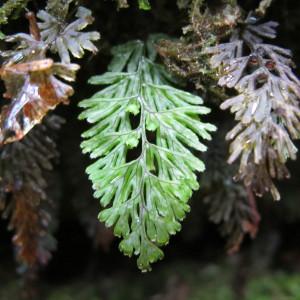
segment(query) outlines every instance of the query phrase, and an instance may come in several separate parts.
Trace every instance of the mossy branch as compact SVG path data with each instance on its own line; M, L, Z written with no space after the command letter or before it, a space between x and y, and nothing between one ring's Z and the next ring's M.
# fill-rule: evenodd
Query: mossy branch
M30 0L7 0L0 8L0 25L9 23L8 22L8 19L13 13L15 11L18 9L22 9L26 7L29 1Z

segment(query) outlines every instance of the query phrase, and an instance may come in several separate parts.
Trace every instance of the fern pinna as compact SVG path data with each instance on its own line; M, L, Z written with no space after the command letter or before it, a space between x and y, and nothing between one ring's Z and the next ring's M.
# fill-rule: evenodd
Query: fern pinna
M180 222L189 210L188 201L193 191L199 188L196 171L204 171L204 164L190 149L205 151L206 147L198 138L210 139L209 131L215 131L215 126L200 121L199 115L207 114L210 110L202 105L201 98L171 86L175 82L163 68L154 62L156 55L153 44L151 38L146 45L140 41L134 41L113 48L113 59L106 74L90 78L90 84L110 85L79 105L85 110L79 117L94 125L83 134L84 140L82 144L83 151L90 154L91 158L96 160L87 170L95 191L95 197L100 199L101 204L104 208L99 215L100 220L104 222L108 227L113 226L115 235L122 238L119 248L127 256L138 255L138 266L142 271L150 270L150 264L162 258L163 254L159 247L167 244L170 236L181 229ZM132 116L139 117L139 124L133 127ZM138 154L137 158L131 159L131 149L135 149Z

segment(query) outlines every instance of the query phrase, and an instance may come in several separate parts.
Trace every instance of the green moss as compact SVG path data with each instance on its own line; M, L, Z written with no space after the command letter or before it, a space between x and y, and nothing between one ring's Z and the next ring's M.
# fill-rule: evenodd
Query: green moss
M268 274L254 279L249 282L247 286L246 295L246 300L299 300L300 298L300 275L296 275L283 273L278 273L274 274Z
M122 272L91 280L84 277L68 284L56 286L48 285L42 282L40 284L42 300L123 300L170 299L181 292L180 286L185 286L187 289L187 296L186 300L235 300L235 293L232 283L237 270L231 265L226 263L202 265L195 262L177 262L176 263L168 264L160 268L154 269L153 272L145 275ZM251 270L252 276L245 285L245 298L238 300L300 300L300 275L284 273L273 273L269 272L258 276L255 274L255 270ZM20 300L20 280L12 279L3 283L0 289L0 300Z
M64 286L61 288L51 291L48 297L47 296L47 300L83 300L81 299L90 300L101 300L100 293L97 287L97 284L90 284L86 282L83 282L79 283L73 283L72 285Z

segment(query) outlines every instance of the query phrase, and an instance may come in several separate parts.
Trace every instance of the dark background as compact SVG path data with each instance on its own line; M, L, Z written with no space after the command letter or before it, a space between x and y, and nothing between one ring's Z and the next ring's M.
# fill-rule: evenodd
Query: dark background
M292 179L279 183L282 200L275 203L269 196L258 200L259 211L262 217L259 232L255 240L246 238L239 253L228 257L225 250L225 241L218 232L218 227L208 221L207 208L203 203L199 193L195 193L191 202L192 210L184 223L182 232L172 238L170 244L165 249L165 260L155 264L151 273L141 274L135 264L135 258L124 257L118 250L118 240L111 240L111 234L98 224L97 215L100 207L98 201L92 198L91 185L87 179L84 170L90 160L80 152L80 134L85 130L85 123L77 121L77 116L80 111L77 107L78 101L92 95L95 89L87 85L87 80L91 75L103 73L110 59L109 50L111 46L133 39L145 39L149 33L162 32L177 37L181 35L181 28L187 24L186 12L177 10L176 0L160 0L152 1L153 10L145 12L138 10L133 0L130 9L117 11L114 1L84 1L84 5L92 10L96 21L91 27L100 31L102 38L98 45L100 50L97 56L87 54L83 60L79 62L81 66L75 86L75 93L69 106L59 107L56 112L67 120L59 135L58 147L61 153L60 161L56 166L54 179L49 182L49 192L55 201L57 218L55 233L57 248L50 263L41 270L39 285L43 299L122 299L136 300L145 299L200 299L249 299L253 300L268 299L300 299L300 164L300 160L289 163ZM296 65L300 65L300 0L275 0L265 18L280 22L279 37L274 43L293 50ZM12 234L6 230L7 221L0 221L0 300L19 299L18 289L21 281L15 270L14 255L10 240ZM17 21L12 21L5 29L5 33L24 31L27 26L26 20L22 17ZM211 103L205 103L215 111L211 121L220 123L227 122L232 116L218 112L218 108ZM242 6L247 10L254 9L259 1L241 1ZM34 10L43 5L41 0L29 5Z

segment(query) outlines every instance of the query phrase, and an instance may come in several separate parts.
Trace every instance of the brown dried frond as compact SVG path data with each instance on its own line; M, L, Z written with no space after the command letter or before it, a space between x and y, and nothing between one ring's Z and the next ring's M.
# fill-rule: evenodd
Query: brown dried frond
M9 143L23 138L36 124L40 123L49 110L53 110L58 104L62 103L67 104L69 96L73 94L73 88L57 79L55 75L60 76L68 80L73 80L77 69L77 65L68 65L60 63L55 63L50 59L42 59L24 63L5 66L2 68L1 75L2 80L4 80L6 88L5 98L10 99L11 103L3 107L0 116L0 143Z
M239 250L240 246L243 241L245 236L248 235L252 238L255 237L259 227L260 217L256 207L256 200L251 190L246 188L241 183L233 181L234 167L226 165L226 146L223 139L224 133L224 126L212 142L205 157L205 161L207 170L202 178L202 187L204 191L204 201L207 205L209 218L214 223L219 225L220 232L227 240L227 250L230 254Z
M43 241L46 237L47 233L47 228L50 221L50 217L46 211L42 208L43 204L41 201L39 193L29 188L25 187L20 190L13 193L12 201L11 205L12 209L10 221L9 225L9 229L14 230L13 242L16 248L16 257L19 262L31 268L40 265L45 265L51 256L50 250L43 246Z
M0 77L4 82L6 90L4 98L9 99L10 103L2 107L0 118L0 144L10 143L21 139L37 124L41 122L45 115L51 110L61 103L68 104L68 99L73 93L73 88L56 77L59 77L67 81L73 81L79 66L75 64L65 63L55 63L53 60L46 57L46 52L49 47L47 43L42 40L38 25L34 14L30 12L26 15L29 21L30 34L20 33L4 38L8 42L17 43L16 50L2 51L0 54L6 60L0 70Z
M49 201L46 193L47 183L46 173L52 169L52 161L59 156L53 138L55 134L50 131L57 130L60 126L63 120L55 116L45 118L44 123L34 128L25 138L20 141L5 145L0 149L0 207L3 217L10 218L9 228L14 231L13 242L17 251L17 260L28 269L36 269L39 265L44 264L50 259L50 252L55 248L55 242L51 235L50 221L53 217L50 216L52 209L52 205Z

